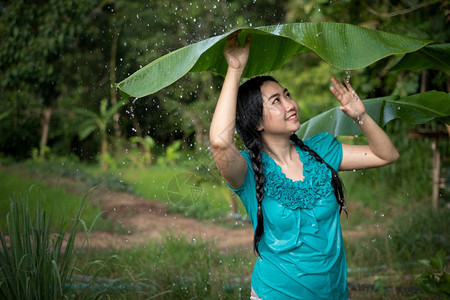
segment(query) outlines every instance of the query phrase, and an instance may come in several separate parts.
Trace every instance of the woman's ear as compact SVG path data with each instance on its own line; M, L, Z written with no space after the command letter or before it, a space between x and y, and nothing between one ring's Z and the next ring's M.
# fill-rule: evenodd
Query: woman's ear
M257 131L259 132L264 131L264 128L262 120L259 126L258 124Z

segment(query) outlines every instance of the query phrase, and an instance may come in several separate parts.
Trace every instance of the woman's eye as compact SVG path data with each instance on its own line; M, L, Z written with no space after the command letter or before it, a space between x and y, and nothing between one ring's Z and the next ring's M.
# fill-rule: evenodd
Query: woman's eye
M279 102L279 98L275 98L273 102L273 104L278 103Z

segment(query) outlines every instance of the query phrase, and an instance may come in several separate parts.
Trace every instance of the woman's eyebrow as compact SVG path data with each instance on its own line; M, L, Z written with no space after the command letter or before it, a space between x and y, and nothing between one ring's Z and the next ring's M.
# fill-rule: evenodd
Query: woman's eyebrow
M269 101L273 98L275 97L279 97L281 95L278 93L276 93L272 95L266 100ZM284 88L283 93L284 94L286 94L288 92L287 88Z

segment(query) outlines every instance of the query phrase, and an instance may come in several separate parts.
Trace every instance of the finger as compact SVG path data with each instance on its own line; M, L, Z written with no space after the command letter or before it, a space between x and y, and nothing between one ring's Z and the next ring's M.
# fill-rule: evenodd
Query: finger
M335 88L332 86L331 85L330 90L338 101L342 103L342 94L335 89L337 88Z
M344 81L349 92L350 91L354 91L350 83L349 79L345 78L344 77Z
M349 81L350 80L344 80L346 84L346 86L348 90L352 95L352 98L357 101L360 101L360 99L358 95L357 96L356 92L351 85Z
M334 86L335 90L341 94L344 94L346 92L344 87L341 83L341 82L332 77L331 80Z

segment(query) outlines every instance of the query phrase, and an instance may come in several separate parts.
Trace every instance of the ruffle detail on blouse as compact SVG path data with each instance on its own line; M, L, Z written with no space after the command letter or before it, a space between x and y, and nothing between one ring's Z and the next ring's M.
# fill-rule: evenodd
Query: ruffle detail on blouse
M266 195L278 200L287 208L294 210L298 208L309 209L313 209L317 201L330 195L333 191L331 184L331 171L323 164L319 162L307 152L302 150L295 146L297 150L300 154L300 158L303 163L303 171L304 179L301 181L293 181L285 176L281 169L270 156L263 152L262 159L263 167L263 171L266 178L266 182L264 186L264 191Z

